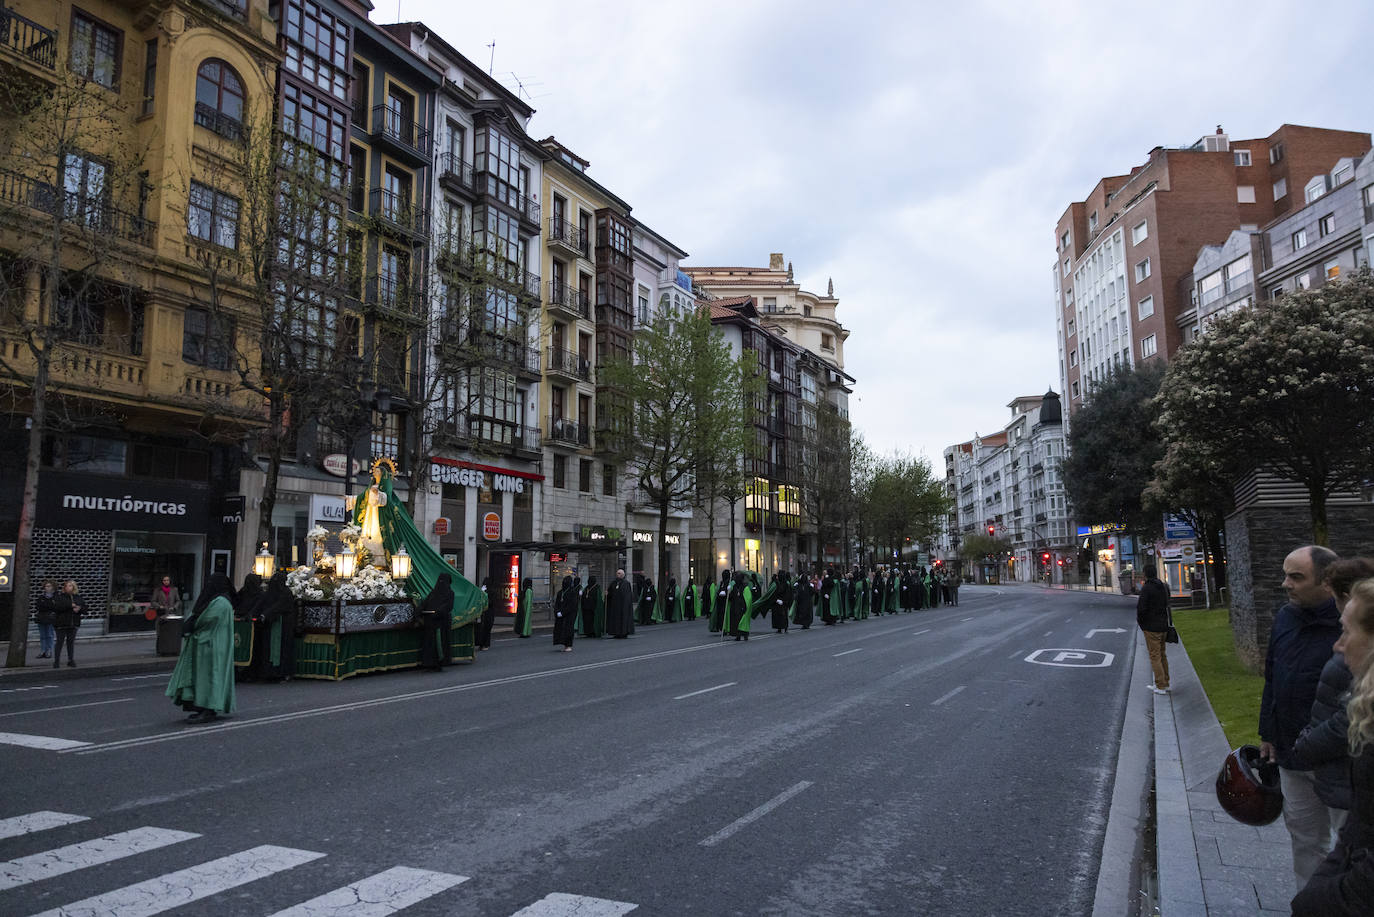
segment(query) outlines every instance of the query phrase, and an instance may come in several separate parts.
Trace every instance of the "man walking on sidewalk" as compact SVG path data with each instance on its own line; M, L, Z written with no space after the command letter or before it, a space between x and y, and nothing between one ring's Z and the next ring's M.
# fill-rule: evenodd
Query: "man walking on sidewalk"
M1155 682L1150 687L1155 694L1168 694L1170 686L1169 668L1166 653L1166 638L1169 625L1169 589L1158 577L1156 564L1145 564L1144 569L1145 580L1141 587L1137 605L1137 622L1145 638Z
M1274 619L1267 651L1259 727L1262 757L1278 763L1284 800L1283 819L1290 834L1297 888L1302 888L1333 845L1330 811L1317 794L1315 777L1311 769L1299 769L1293 758L1293 746L1309 719L1317 691L1320 673L1340 635L1340 622L1332 590L1325 580L1325 571L1339 556L1324 546L1304 546L1285 557L1283 586L1289 597Z

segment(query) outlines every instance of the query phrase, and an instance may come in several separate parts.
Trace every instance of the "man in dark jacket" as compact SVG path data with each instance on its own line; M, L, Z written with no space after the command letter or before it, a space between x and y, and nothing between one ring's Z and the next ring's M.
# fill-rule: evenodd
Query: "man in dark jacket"
M1278 763L1284 800L1283 817L1290 836L1297 887L1302 888L1333 845L1330 811L1317 794L1315 777L1311 769L1302 769L1293 758L1293 746L1304 727L1308 724L1321 673L1340 634L1339 616L1331 588L1324 578L1327 568L1338 559L1335 553L1322 546L1304 546L1293 551L1284 559L1284 586L1289 598L1274 618L1267 651L1259 727L1262 757Z
M1169 624L1169 589L1159 578L1156 565L1147 563L1144 567L1145 580L1141 587L1137 603L1137 623L1144 636L1155 680L1150 689L1157 694L1168 694L1170 687L1170 680L1166 649L1166 637Z

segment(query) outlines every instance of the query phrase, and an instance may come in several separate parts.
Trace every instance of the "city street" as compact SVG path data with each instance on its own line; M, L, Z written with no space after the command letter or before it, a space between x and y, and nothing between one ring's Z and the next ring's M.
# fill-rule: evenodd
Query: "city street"
M0 760L7 786L0 808L0 913L33 914L384 915L618 915L1089 914L1092 904L1132 664L1134 602L1120 597L1007 586L963 588L961 605L775 635L759 617L747 644L709 634L703 621L639 628L631 640L577 640L572 654L555 653L547 635L499 641L473 665L325 682L239 685L239 712L210 726L188 726L164 696L165 674L28 683L0 691Z

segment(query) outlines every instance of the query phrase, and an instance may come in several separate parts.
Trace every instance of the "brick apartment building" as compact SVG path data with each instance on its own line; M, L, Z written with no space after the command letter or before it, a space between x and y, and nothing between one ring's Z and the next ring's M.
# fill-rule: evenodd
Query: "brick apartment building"
M1178 317L1192 307L1188 281L1202 247L1223 245L1235 230L1254 231L1303 204L1304 187L1343 157L1360 157L1370 149L1370 134L1284 124L1266 138L1233 141L1220 129L1186 148L1154 147L1147 161L1124 175L1102 177L1084 201L1070 203L1056 225L1055 297L1061 383L1070 414L1083 404L1091 382L1105 377L1112 369L1159 357L1167 360L1184 341Z

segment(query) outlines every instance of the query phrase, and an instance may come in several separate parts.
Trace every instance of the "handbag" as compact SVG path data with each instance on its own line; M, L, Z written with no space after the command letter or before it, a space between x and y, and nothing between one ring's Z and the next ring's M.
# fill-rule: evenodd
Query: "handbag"
M1171 644L1178 644L1180 641L1179 633L1172 623L1172 617L1171 610L1168 610L1166 605L1166 611L1168 624L1165 636L1165 642Z

